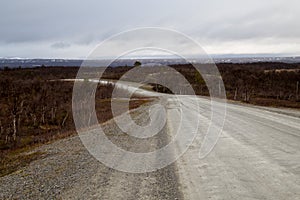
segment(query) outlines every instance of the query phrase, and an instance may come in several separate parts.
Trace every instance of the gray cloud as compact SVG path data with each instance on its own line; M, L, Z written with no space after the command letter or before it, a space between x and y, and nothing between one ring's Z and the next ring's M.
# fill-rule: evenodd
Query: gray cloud
M285 53L288 51L292 53L300 52L300 46L294 44L300 41L300 26L298 26L300 1L294 0L268 0L264 1L256 0L251 1L231 0L213 0L209 1L189 0L185 1L175 0L156 1L136 0L119 1L89 0L85 1L75 0L49 0L22 0L2 0L0 4L0 57L11 56L11 51L15 55L28 57L49 56L56 55L52 53L53 49L64 49L70 46L76 46L76 50L72 49L75 57L84 56L98 43L109 36L128 29L145 26L154 26L170 28L186 33L208 47L210 53L217 53L228 52L220 47L230 44L250 46L249 51L253 48L251 42L257 44L257 51L269 51L265 46L267 40L275 43L268 44L273 51ZM241 53L237 49L232 48L232 52ZM61 57L70 55L60 53ZM65 41L56 43L52 41ZM26 48L26 52L21 51ZM38 47L39 51L35 51Z
M71 45L67 43L63 42L58 42L51 45L51 47L55 49L64 49L70 47Z

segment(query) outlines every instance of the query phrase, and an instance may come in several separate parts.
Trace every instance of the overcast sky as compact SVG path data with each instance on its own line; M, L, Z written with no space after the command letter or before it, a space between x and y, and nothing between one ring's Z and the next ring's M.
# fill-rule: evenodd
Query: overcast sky
M300 28L299 24L300 14L300 0L294 0L176 0L162 0L158 1L140 0L57 0L0 0L0 57L58 58L85 58L98 43L110 36L129 29L149 26L169 28L182 32L196 40L210 54L267 54L300 55Z

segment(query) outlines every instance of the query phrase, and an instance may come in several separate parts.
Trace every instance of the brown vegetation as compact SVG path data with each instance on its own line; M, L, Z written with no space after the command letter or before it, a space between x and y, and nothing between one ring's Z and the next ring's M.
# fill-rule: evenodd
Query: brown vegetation
M73 82L57 81L60 79L74 79L79 68L42 67L31 69L7 69L0 71L0 167L0 176L13 172L28 164L32 161L43 156L42 152L30 154L25 153L31 148L38 145L76 134L72 111L72 100ZM96 93L95 106L99 124L112 118L111 105L111 94L113 90L113 85L98 85ZM136 108L148 100L136 99L130 102L130 109ZM108 70L105 75L113 77L116 76ZM126 102L119 102L119 106L127 106Z
M43 143L59 138L62 138L74 134L75 130L72 114L72 98L73 82L53 81L60 79L74 79L79 68L67 68L49 67L47 68L21 69L4 70L0 71L0 150L16 149L36 144ZM110 100L113 89L113 85L98 85L96 96L96 110L98 117L98 121L101 123L112 118L110 106ZM135 108L146 101L142 100L135 100L130 103L130 108Z
M240 101L257 105L283 107L300 108L299 94L300 68L300 64L272 63L256 63L236 64L232 64L216 64L219 70L223 80L226 91L226 95L228 99ZM178 71L183 74L194 87L196 94L208 96L209 94L205 83L202 78L191 65L174 65L173 67ZM267 69L269 73L265 73Z

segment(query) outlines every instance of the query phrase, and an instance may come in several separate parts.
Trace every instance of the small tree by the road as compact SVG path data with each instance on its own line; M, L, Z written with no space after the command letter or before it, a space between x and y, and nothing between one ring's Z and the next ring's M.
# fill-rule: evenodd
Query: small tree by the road
M143 64L139 61L135 61L134 66L134 67L138 67L142 65Z

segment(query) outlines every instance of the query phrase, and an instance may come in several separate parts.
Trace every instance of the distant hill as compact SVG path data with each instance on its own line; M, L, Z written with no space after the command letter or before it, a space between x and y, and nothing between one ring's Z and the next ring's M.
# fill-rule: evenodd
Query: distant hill
M0 68L8 67L11 68L19 68L17 67L26 68L36 67L47 66L45 67L52 66L60 66L65 67L76 66L80 66L84 60L62 59L33 59L11 58L0 58ZM294 63L300 63L300 57L223 57L217 57L212 59L217 63L243 63L266 62L273 62ZM141 58L143 59L121 59L114 62L109 66L115 67L118 66L134 66L134 63L138 60L144 65L166 65L182 64L186 64L186 61L182 59L164 58L151 58L147 59ZM90 62L94 66L104 66L105 60L97 60ZM211 61L196 59L191 59L193 63L205 63Z

